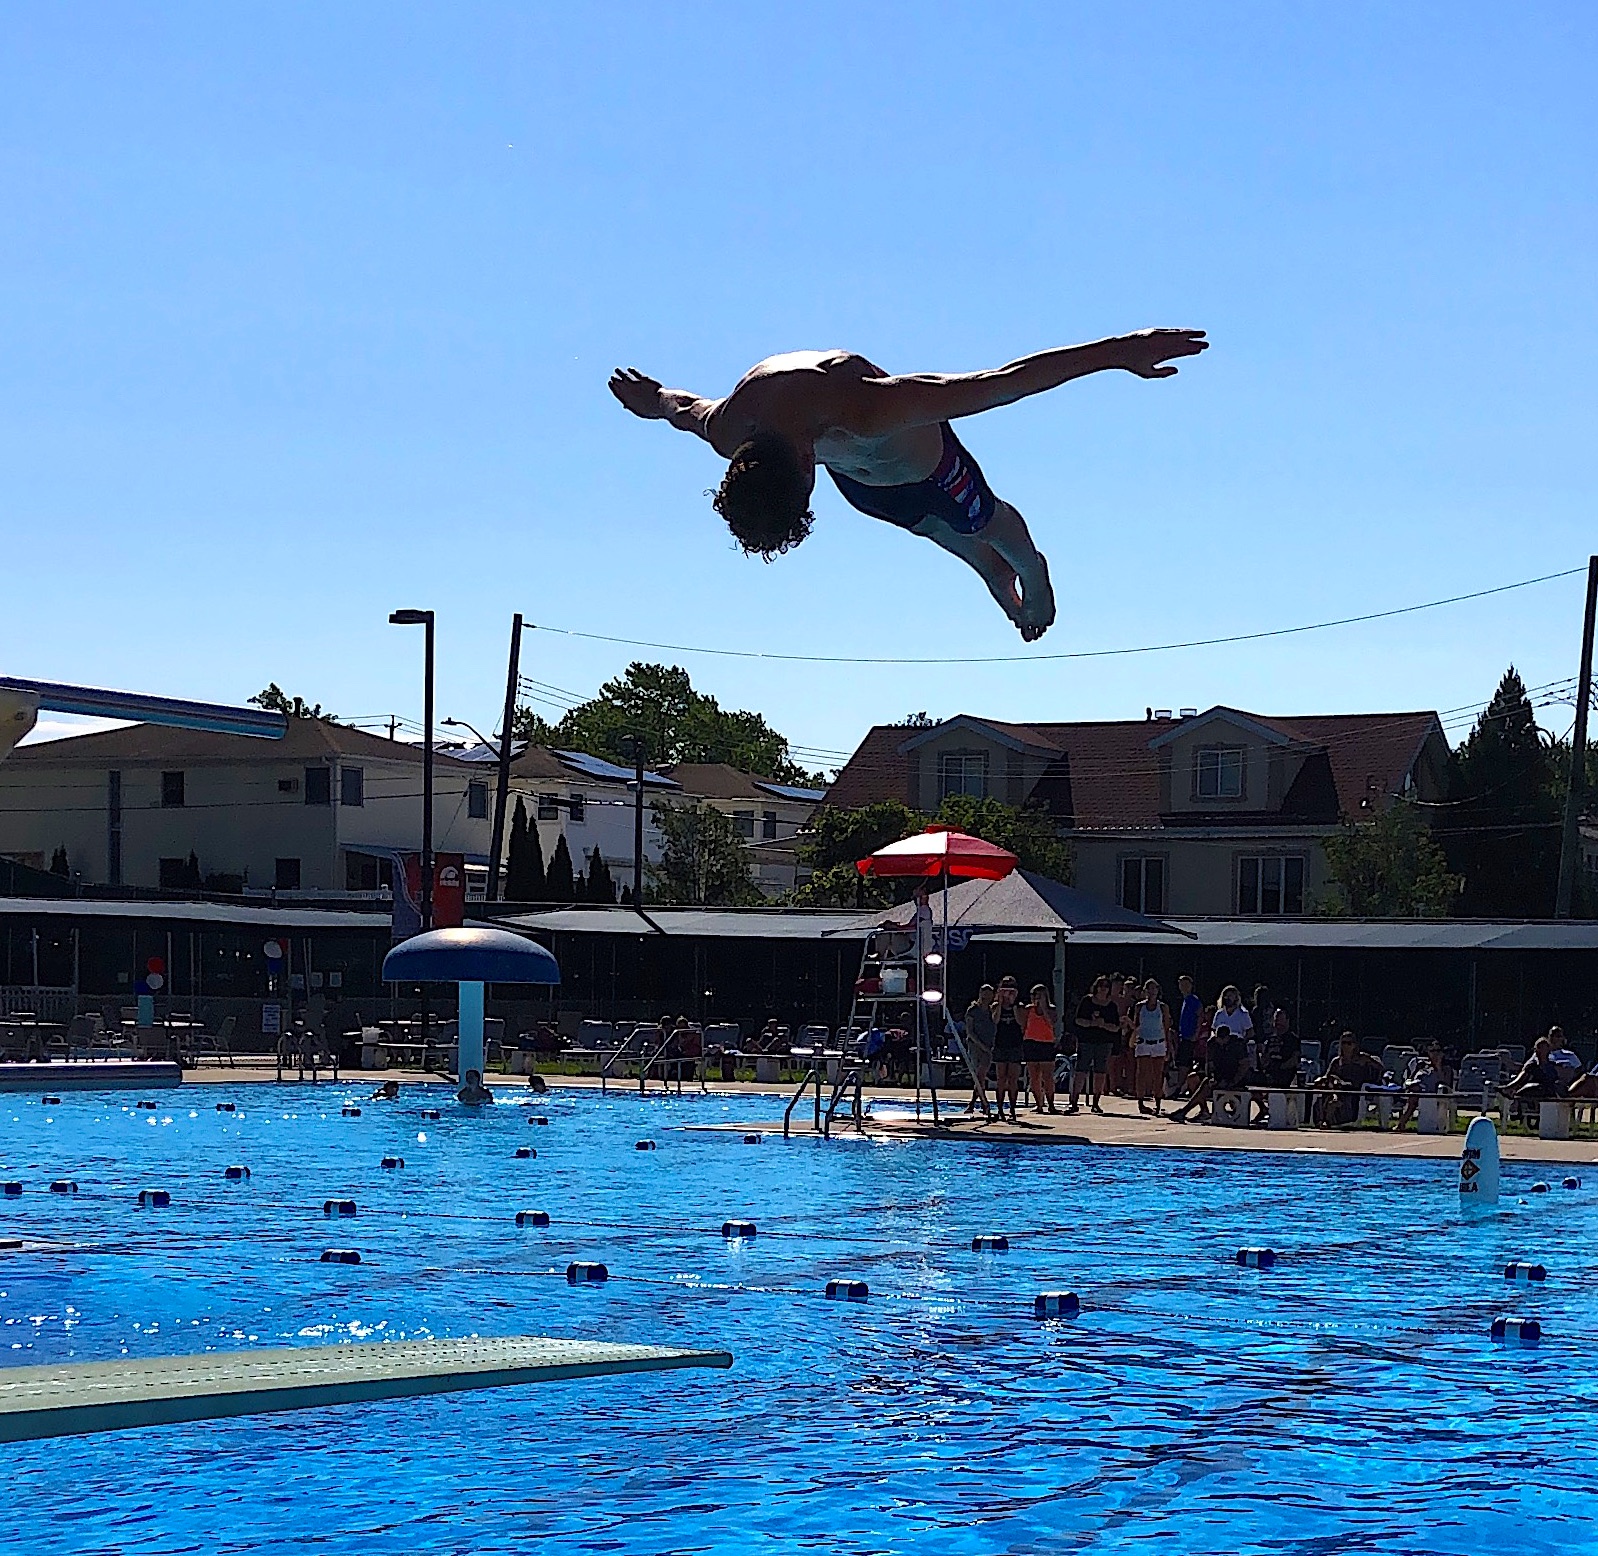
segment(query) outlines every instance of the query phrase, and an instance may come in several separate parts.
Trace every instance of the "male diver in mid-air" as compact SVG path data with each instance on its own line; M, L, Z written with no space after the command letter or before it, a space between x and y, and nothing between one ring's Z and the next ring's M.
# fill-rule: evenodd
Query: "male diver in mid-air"
M1119 368L1145 378L1166 378L1178 372L1171 359L1195 355L1208 347L1202 330L1155 329L1024 357L998 369L962 374L889 375L863 357L842 351L785 353L757 363L723 400L711 400L663 386L635 369L617 369L608 385L628 411L699 435L731 463L712 501L745 552L770 559L803 541L814 522L810 507L817 464L824 465L849 505L932 540L973 567L1026 641L1039 639L1056 618L1047 565L1018 510L995 495L949 423L1043 392L1093 372Z

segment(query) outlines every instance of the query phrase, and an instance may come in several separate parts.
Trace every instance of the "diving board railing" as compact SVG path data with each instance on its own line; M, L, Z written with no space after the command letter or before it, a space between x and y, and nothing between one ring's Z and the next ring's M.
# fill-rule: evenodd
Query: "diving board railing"
M0 693L11 693L30 701L38 710L119 719L268 739L282 739L287 731L287 720L282 713L265 709L212 703L0 676Z
M0 1442L25 1441L256 1414L601 1376L690 1368L728 1368L734 1360L729 1352L532 1337L508 1337L293 1348L0 1368Z

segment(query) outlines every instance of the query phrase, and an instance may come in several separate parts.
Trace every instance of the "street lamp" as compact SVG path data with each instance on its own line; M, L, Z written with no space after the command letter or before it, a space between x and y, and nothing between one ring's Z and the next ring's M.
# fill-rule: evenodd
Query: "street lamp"
M434 742L433 737L435 613L431 610L401 609L390 613L389 622L396 625L421 625L425 627L423 788L423 804L420 919L423 933L432 929L433 905L433 786Z

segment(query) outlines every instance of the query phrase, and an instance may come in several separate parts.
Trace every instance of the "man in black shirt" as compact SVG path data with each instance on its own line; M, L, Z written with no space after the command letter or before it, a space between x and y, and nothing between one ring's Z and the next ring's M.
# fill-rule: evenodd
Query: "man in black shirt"
M1285 1089L1297 1083L1302 1049L1299 1037L1292 1029L1289 1013L1284 1007L1278 1007L1273 1011L1271 1028L1258 1043L1258 1085L1273 1089ZM1267 1121L1268 1109L1266 1098L1258 1097L1259 1123Z
M1086 1080L1093 1112L1102 1112L1102 1102L1113 1046L1121 1039L1121 1013L1111 999L1110 979L1102 975L1094 981L1088 994L1078 1004L1073 1023L1077 1046L1076 1062L1067 1112L1079 1111L1079 1094Z
M1215 1027L1211 1034L1207 1050L1205 1075L1192 1095L1182 1106L1169 1115L1173 1120L1186 1123L1193 1112L1203 1109L1217 1089L1233 1090L1245 1087L1249 1079L1246 1045L1224 1024ZM1203 1113L1200 1121L1208 1121L1209 1113Z

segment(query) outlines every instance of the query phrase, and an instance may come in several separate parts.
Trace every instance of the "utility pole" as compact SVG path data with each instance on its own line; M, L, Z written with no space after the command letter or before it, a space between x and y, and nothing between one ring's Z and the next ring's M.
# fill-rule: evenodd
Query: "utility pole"
M523 623L523 616L517 612L513 618L509 655L505 701L499 742L497 787L492 829L487 885L487 901L499 901L499 884L511 761L512 732L519 681L519 661Z
M1589 559L1580 667L1576 691L1576 712L1572 740L1571 759L1563 829L1555 912L1555 918L1570 918L1580 849L1579 823L1584 796L1588 715L1592 684L1595 620L1598 615L1598 555Z

